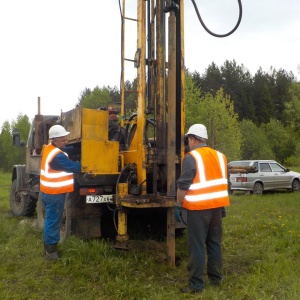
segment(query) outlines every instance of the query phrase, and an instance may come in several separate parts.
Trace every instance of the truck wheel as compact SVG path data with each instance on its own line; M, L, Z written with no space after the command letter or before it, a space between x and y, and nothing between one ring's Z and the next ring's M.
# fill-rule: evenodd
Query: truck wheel
M65 203L60 232L60 239L59 243L61 244L65 242L70 235L71 233L71 200L70 193L67 193L65 199ZM41 193L39 193L38 204L37 214L38 220L38 227L42 230L44 227L44 222L46 213L45 212L45 208L41 198Z
M253 194L258 195L262 195L263 193L263 187L262 183L257 182L254 184L253 193Z
M61 227L60 234L60 239L59 243L61 244L65 242L70 235L71 233L71 197L72 193L67 193L65 199L64 213L63 214Z
M12 183L10 191L10 206L14 215L17 216L31 216L34 214L36 206L36 201L32 200L30 197L28 192L23 190L23 191L16 192L17 186L17 180L15 179Z
M45 209L44 205L42 201L42 193L40 192L39 194L37 206L37 216L38 228L42 230L43 230L44 226L45 213Z

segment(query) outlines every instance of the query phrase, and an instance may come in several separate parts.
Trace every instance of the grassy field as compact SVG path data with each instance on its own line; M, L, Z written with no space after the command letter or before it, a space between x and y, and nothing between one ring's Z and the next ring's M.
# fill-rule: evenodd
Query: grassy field
M231 205L227 210L227 216L224 220L224 232L223 251L225 281L221 288L207 287L203 293L198 295L182 295L178 289L186 284L187 277L186 266L188 257L186 247L186 239L185 234L176 241L176 254L180 264L175 268L168 267L164 260L165 254L164 243L149 241L144 243L145 248L127 252L114 250L112 241L104 240L82 241L72 236L61 248L62 258L56 262L45 261L42 256L42 232L34 226L34 219L12 217L9 205L10 174L0 174L0 299L82 299L86 300L103 299L159 299L163 300L176 299L235 299L277 299L298 300L300 296L300 197L300 193L272 193L261 196L253 196L235 195L231 197Z

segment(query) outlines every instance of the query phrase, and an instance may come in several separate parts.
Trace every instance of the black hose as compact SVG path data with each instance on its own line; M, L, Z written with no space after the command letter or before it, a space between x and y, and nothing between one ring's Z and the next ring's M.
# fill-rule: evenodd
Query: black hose
M237 23L233 29L229 32L225 34L216 34L211 31L207 28L200 15L199 11L195 2L195 0L191 0L194 6L196 13L201 24L206 31L210 34L216 37L223 38L221 37L226 37L230 35L239 27L242 17L242 7L241 0L238 0L239 10L239 17Z

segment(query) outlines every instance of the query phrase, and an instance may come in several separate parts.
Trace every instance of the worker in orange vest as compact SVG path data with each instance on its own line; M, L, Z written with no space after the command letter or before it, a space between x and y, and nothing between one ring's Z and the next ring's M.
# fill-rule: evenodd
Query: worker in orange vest
M187 210L187 242L189 254L189 261L187 267L189 274L188 283L187 287L182 288L180 292L187 293L195 293L200 292L205 288L204 274L206 258L207 253L207 272L209 283L214 286L220 286L222 279L222 251L221 247L222 237L222 216L224 216L224 207L229 205L227 160L225 155L207 146L207 128L202 124L194 124L189 129L186 135L190 151L186 153L182 165L181 175L177 182L177 206L175 209L175 216L177 221L181 221L179 215L182 208Z
M40 184L40 188L42 195L42 201L45 207L44 236L44 257L49 260L58 260L58 253L57 244L60 239L60 230L64 208L66 194L74 191L74 173L80 172L81 168L80 162L75 162L70 159L65 151L68 141L67 136L70 132L66 131L64 127L60 125L54 125L49 130L49 137L52 141L43 150L41 163Z

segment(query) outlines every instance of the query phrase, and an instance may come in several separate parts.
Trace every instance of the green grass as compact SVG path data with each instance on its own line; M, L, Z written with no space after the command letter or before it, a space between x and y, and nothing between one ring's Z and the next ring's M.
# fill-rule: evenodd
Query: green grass
M295 300L299 299L300 279L300 204L299 193L272 193L261 196L253 196L235 195L231 197L231 206L227 208L227 216L224 220L224 229L223 252L225 281L221 288L217 289L208 286L201 295L181 295L178 289L187 282L186 264L188 259L185 235L176 241L176 254L181 263L177 268L170 268L164 260L165 256L164 245L150 241L144 243L144 248L126 252L113 249L113 241L105 240L82 241L72 236L60 248L62 258L57 262L45 261L42 256L42 232L32 225L35 218L16 218L11 213L9 205L9 196L10 174L0 174L0 283L0 299L92 299L152 299L156 300L181 299L266 299Z

